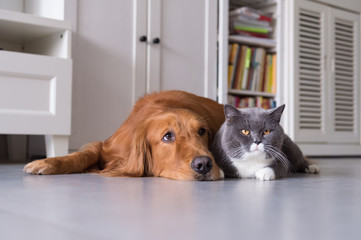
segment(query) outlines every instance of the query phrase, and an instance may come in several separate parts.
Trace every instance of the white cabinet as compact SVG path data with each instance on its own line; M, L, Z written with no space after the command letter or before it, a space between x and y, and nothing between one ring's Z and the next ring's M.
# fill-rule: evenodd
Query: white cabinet
M47 155L52 156L66 154L68 150L68 138L70 134L71 99L72 62L70 54L71 40L71 24L64 20L64 0L51 1L29 0L25 1L15 0L9 0L0 2L0 126L0 134L29 134L46 135Z
M308 155L350 155L361 154L360 137L360 63L359 59L360 55L359 49L360 43L360 13L356 13L305 0L290 1L289 9L291 13L285 26L290 35L285 37L289 43L286 56L290 64L289 68L285 68L286 79L290 79L290 84L284 89L288 91L287 100L291 105L288 117L288 131L290 135Z
M74 74L72 132L70 143L71 149L76 149L86 142L106 139L116 130L129 114L135 101L146 93L172 89L184 90L200 95L216 99L217 79L217 1L169 0L109 0L105 3L97 0L78 0L77 30L74 36ZM159 43L152 43L155 38L159 38ZM139 41L142 36L146 37L146 41Z

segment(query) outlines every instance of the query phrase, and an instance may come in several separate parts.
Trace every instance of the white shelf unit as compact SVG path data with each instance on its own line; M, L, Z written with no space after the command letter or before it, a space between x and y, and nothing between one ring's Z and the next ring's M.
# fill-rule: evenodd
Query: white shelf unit
M9 0L0 2L0 108L0 134L12 134L45 135L47 155L49 157L67 154L68 150L68 138L70 134L72 69L71 48L71 27L70 22L64 20L64 10L65 0L46 1L42 0Z
M223 104L228 103L228 95L247 96L253 96L255 97L260 96L274 99L278 105L283 103L283 99L279 93L279 87L282 83L282 76L280 71L282 63L282 58L280 57L282 53L282 36L281 25L279 20L281 17L281 6L280 1L270 0L265 3L261 1L219 1L219 33L218 37L219 47L218 57L219 62L218 69L218 101ZM240 90L230 89L228 85L228 43L237 43L254 47L263 47L269 52L277 52L276 78L277 86L276 94L256 91ZM239 6L251 6L246 4L252 4L251 7L262 10L268 13L272 13L274 29L270 39L265 39L253 37L229 35L228 29L229 21L229 10L230 4L239 4Z

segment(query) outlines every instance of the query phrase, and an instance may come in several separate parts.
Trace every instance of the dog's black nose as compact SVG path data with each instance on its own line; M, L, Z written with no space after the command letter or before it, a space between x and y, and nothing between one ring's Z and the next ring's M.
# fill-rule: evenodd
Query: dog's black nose
M210 157L206 156L202 156L194 158L191 164L192 169L196 171L197 173L204 174L208 173L212 168L213 164L212 165L212 160Z

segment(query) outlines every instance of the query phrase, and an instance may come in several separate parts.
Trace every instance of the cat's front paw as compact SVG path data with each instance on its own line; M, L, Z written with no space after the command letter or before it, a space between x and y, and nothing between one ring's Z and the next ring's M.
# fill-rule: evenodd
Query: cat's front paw
M306 173L314 174L318 174L320 171L320 167L318 165L312 164L308 166L305 170Z
M273 169L269 167L265 167L267 168L263 168L259 170L255 173L255 175L258 180L267 181L276 179L276 177L275 173Z

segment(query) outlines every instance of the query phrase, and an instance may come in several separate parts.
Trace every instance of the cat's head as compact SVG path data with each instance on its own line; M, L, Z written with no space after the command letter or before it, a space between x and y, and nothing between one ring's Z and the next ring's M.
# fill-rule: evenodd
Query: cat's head
M246 153L251 153L264 152L267 157L275 157L280 151L284 137L284 133L282 128L279 123L285 106L284 104L274 109L267 110L260 108L252 108L238 109L230 105L225 105L224 110L226 121L225 131L222 140L222 146L226 151L227 155L233 158L241 158Z

